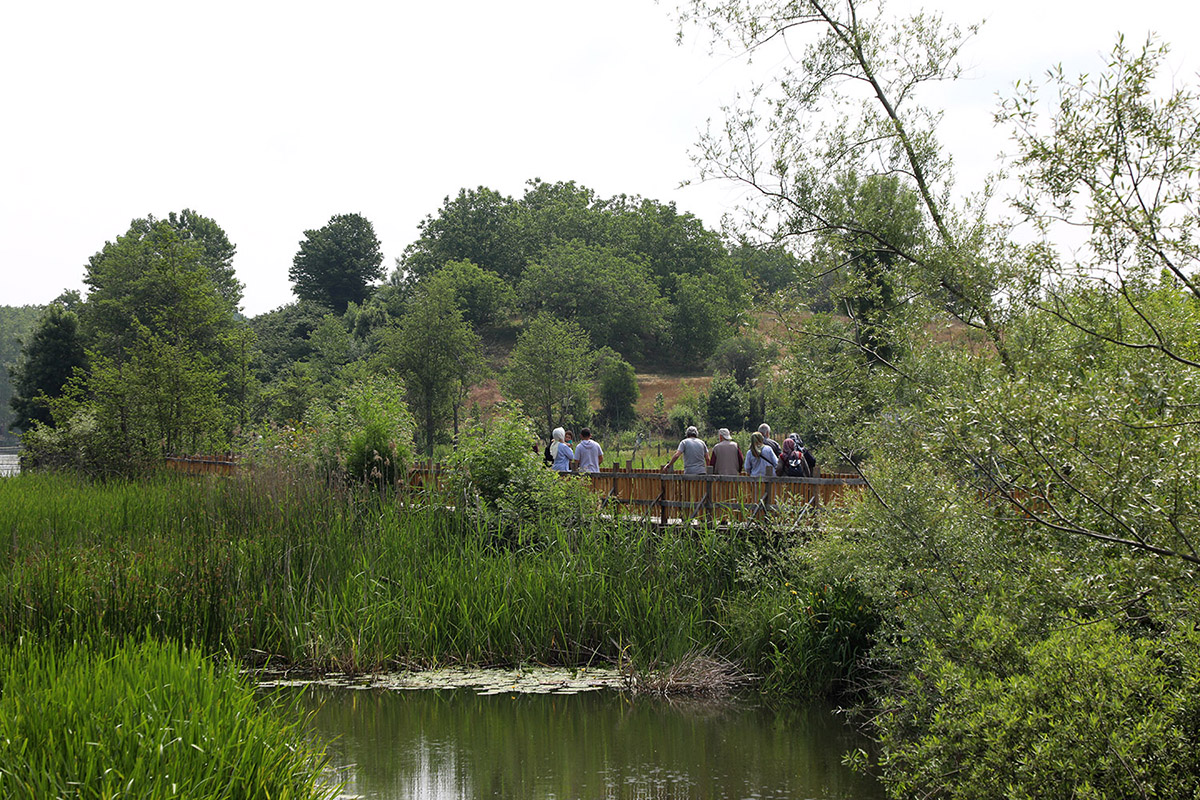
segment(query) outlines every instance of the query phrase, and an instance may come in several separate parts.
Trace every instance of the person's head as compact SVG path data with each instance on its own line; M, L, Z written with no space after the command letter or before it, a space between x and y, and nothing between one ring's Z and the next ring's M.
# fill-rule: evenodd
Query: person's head
M771 430L769 425L765 422L759 425L758 431L764 439L771 436Z
M554 441L561 442L565 441L565 431L562 427L558 427L553 430L552 435Z
M568 428L565 432L566 440L569 441L573 440L574 436L573 435L573 431Z
M688 426L685 433L686 437L694 438L698 436L698 430L696 426Z
M799 443L800 439L797 433L793 432L788 434L787 438Z
M720 428L718 432L718 437L720 441L724 441L731 440L731 434L728 428Z
M581 429L580 435L581 433L581 438L586 440L591 438L591 433L590 428L586 427Z
M794 452L796 448L796 444L794 440L789 438L782 441L782 454L786 456Z
M760 456L762 448L764 444L764 435L760 432L754 432L751 436L751 450L755 456Z

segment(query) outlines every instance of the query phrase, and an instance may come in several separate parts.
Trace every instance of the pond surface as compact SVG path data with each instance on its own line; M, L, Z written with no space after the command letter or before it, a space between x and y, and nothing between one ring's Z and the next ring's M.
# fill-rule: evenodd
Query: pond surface
M508 693L482 695L468 689L404 691L312 685L280 689L301 696L304 707L313 711L312 724L318 738L330 744L332 757L347 782L345 796L389 800L464 798L642 799L711 798L847 798L875 800L884 796L878 784L853 773L841 764L842 754L866 743L825 705L772 711L750 702L630 699L612 690L571 695Z

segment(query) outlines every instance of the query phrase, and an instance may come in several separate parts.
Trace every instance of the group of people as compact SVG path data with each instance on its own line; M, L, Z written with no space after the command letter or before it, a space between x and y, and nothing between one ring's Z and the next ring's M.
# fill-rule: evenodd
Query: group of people
M545 449L544 458L547 465L559 472L570 472L572 468L572 461L577 459L579 471L584 472L598 473L604 457L602 446L591 438L591 431L587 427L580 429L581 441L573 447L573 433L561 427L553 429L552 439Z
M701 439L695 426L688 426L685 437L662 470L667 472L681 456L684 474L706 474L710 468L715 475L736 475L742 473L752 477L776 476L797 477L817 477L819 473L815 457L795 432L788 435L781 444L772 438L770 426L764 422L752 435L748 450L744 453L727 428L718 430L718 442L711 448ZM598 473L605 457L599 443L593 440L589 428L580 429L581 440L575 445L572 432L558 426L552 433L552 439L543 452L545 463L557 472L572 472L572 461L578 461L578 471L585 473Z
M713 474L734 475L742 473L752 477L778 476L795 477L817 477L818 471L816 459L797 434L789 433L782 444L771 438L771 427L765 422L752 435L748 450L744 454L726 427L718 430L718 442L710 449L699 436L696 426L689 426L675 453L663 468L664 472L670 469L677 459L683 457L684 474L706 474L711 466Z

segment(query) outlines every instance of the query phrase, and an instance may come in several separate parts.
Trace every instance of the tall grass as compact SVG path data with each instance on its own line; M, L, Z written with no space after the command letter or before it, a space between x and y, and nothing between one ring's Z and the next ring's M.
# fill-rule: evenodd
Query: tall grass
M305 741L296 718L286 722L280 708L262 708L249 684L231 671L215 669L210 661L191 650L150 642L120 648L110 643L95 648L80 644L25 643L0 649L0 796L14 800L53 798L184 797L211 800L242 798L305 800L332 796L336 791L322 781L325 756Z
M152 635L247 659L267 658L317 669L363 670L448 663L492 665L528 662L574 665L631 658L643 664L668 663L701 649L733 651L717 623L725 596L734 590L739 538L710 531L657 531L636 524L607 521L566 527L549 518L520 529L498 529L484 519L447 511L439 501L420 503L322 483L297 474L251 472L223 482L170 479L96 485L61 476L25 475L0 482L0 643L12 643L25 634L51 640Z

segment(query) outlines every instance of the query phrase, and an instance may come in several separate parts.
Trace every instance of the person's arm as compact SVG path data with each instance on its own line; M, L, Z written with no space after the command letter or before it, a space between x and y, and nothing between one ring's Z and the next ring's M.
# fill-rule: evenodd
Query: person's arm
M681 454L682 452L678 447L677 449L668 462L663 466L662 471L665 472L672 466Z

